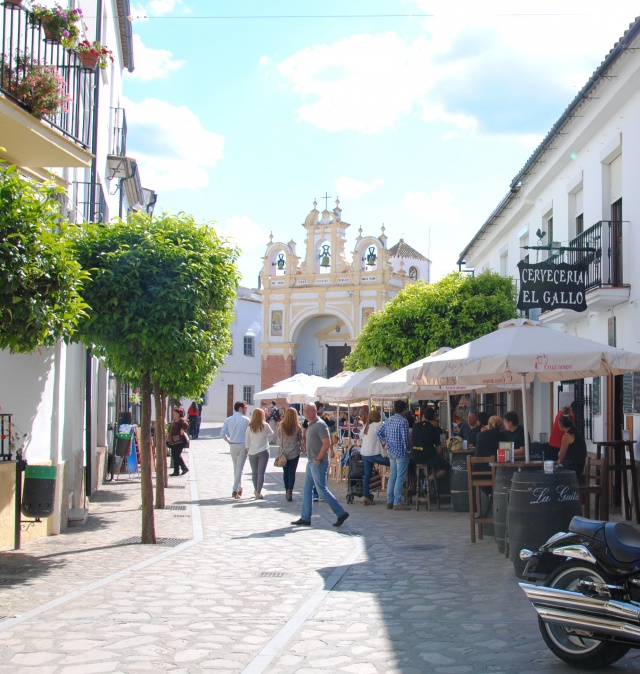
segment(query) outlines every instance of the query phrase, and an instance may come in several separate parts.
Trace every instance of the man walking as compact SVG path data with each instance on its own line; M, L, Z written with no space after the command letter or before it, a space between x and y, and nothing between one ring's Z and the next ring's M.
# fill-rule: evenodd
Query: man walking
M411 448L409 436L409 425L407 420L402 414L407 406L405 401L397 399L394 403L394 415L378 428L376 435L387 449L391 469L387 487L387 508L395 510L410 510L410 506L402 504L402 489L407 474L411 452Z
M291 523L297 526L310 526L313 500L312 495L314 485L335 514L337 519L333 526L338 527L342 525L349 515L338 502L335 497L329 490L326 483L329 460L330 438L330 432L325 422L318 417L316 406L310 402L304 406L304 416L308 423L306 432L307 464L303 495L301 518Z
M239 401L234 404L234 414L226 419L223 424L221 431L221 436L229 443L234 472L234 479L232 491L232 498L240 498L242 494L242 487L241 483L243 471L247 456L247 450L245 447L245 436L250 420L244 413L248 407L244 401Z

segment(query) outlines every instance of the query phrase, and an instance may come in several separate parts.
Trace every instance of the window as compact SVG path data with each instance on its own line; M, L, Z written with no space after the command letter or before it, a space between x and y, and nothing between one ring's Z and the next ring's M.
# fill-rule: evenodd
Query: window
M249 406L253 406L254 402L253 400L254 390L254 386L248 386L244 385L243 388L243 399L247 404Z
M553 216L547 217L546 223L547 241L548 245L553 245L553 240L554 242L553 236L554 232L553 231Z
M413 280L415 280L419 278L418 270L415 266L411 266L409 269L409 278Z
M255 338L252 336L244 336L244 355L254 357L254 342Z
M529 263L529 254L527 250L529 243L529 234L527 233L520 237L520 250L521 250L520 254L522 262Z
M575 204L575 232L576 236L580 235L584 230L584 225L583 204L584 202L583 189L581 189L576 192L574 196Z
M507 277L508 273L508 251L506 247L500 251L500 256L499 260L500 264L500 275Z

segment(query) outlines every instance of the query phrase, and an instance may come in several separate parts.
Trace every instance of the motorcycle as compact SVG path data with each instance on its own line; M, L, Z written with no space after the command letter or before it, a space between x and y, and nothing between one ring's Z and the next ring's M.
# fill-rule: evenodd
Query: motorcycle
M524 577L531 582L519 584L538 613L539 629L548 648L559 658L570 665L583 670L606 667L620 659L632 648L640 648L640 533L628 524L591 520L576 516L571 520L569 531L555 534L536 552L523 549L520 553L521 560L527 562Z

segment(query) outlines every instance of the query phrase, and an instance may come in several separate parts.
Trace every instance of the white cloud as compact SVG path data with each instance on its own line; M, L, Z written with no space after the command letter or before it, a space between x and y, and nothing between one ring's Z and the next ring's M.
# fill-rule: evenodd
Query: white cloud
M524 143L547 130L636 15L636 1L620 0L603 15L601 4L591 0L542 0L527 6L505 0L416 0L412 3L431 16L412 26L423 26L409 39L392 32L356 35L330 43L313 46L292 54L277 66L286 85L301 96L298 119L330 132L352 130L369 135L397 126L404 117L417 117L429 124L441 124L444 133L455 132L509 137L524 136ZM589 34L589 40L578 37Z
M126 76L141 79L145 81L162 78L179 69L185 65L186 61L182 60L174 60L171 52L167 50L150 48L144 45L139 35L134 34L133 38L134 46L134 58L135 68L133 73Z
M247 216L232 216L227 219L224 225L215 224L215 229L219 235L229 240L231 244L240 248L241 254L238 260L238 267L242 275L244 285L256 286L259 272L262 268L263 261L262 259L269 241L269 233L254 222Z
M454 225L459 223L461 219L460 211L456 205L452 194L446 191L439 191L429 194L422 192L407 192L405 195L405 206L409 214L424 221L428 225Z
M336 42L332 45L321 45L300 51L279 64L278 69L282 76L288 79L293 90L301 94L305 102L298 111L301 119L327 131L356 130L365 133L374 133L393 126L400 116L409 114L418 98L427 92L429 75L425 65L426 41L421 38L409 44L392 32L378 35L358 35Z
M139 5L137 4L131 6L131 15L137 18L152 15L158 16L172 12L182 6L182 0L148 0L148 2ZM184 8L184 13L188 12L188 10Z
M208 170L214 167L223 157L224 137L204 128L199 118L187 106L174 106L166 102L155 99L146 99L138 103L125 102L129 135L130 154L139 162L143 184L159 192L180 189L192 189L206 187L209 181Z
M344 176L336 179L336 191L342 199L358 199L365 195L370 193L380 187L384 186L384 179L374 179L369 182L362 181Z
M262 66L266 66L270 61L269 57L266 55L264 55L260 57L259 61L259 65Z

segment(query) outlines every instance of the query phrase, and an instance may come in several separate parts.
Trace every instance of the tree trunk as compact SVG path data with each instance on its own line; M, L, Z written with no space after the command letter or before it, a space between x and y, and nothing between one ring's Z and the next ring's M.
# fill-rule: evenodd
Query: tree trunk
M141 543L146 544L156 544L154 519L152 473L152 464L150 438L151 412L151 385L149 372L144 372L141 378L141 412L140 443L141 485L142 520Z
M165 421L165 411L166 409L164 392L157 383L154 382L153 389L155 408L155 429L156 451L156 482L155 509L165 509L165 493L164 491L167 475Z

